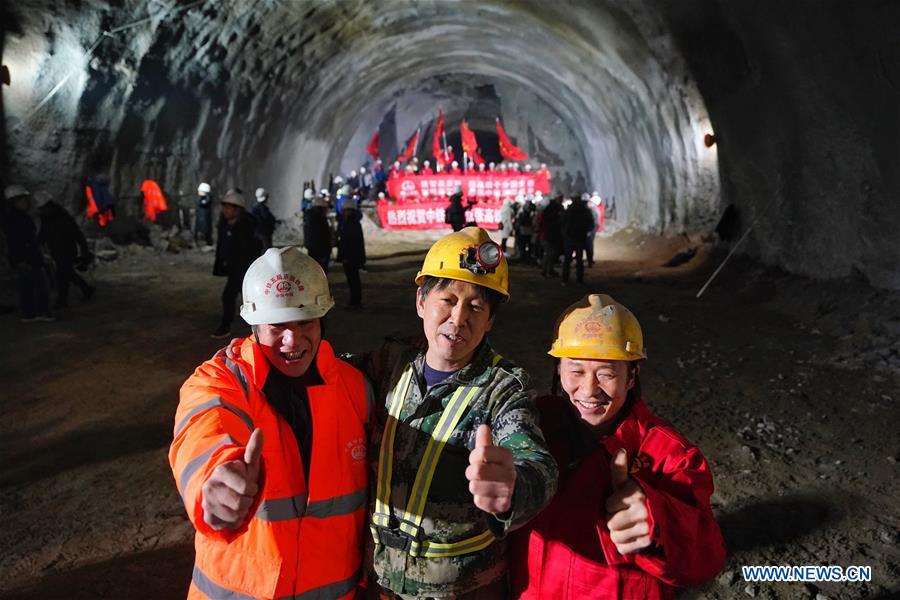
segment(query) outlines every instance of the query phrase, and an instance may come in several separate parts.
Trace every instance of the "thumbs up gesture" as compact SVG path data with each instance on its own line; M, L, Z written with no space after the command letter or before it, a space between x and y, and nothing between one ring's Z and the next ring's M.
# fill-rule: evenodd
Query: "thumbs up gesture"
M613 457L610 465L612 493L606 500L606 509L608 514L607 523L611 538L620 554L625 555L635 553L651 545L651 534L648 520L649 516L645 501L646 497L638 484L628 474L628 458L626 450L621 449Z
M469 465L465 472L475 505L481 510L492 513L504 513L510 509L516 478L516 472L512 453L507 449L493 445L491 427L487 425L481 425L476 432L474 449L470 452Z
M263 442L262 430L257 428L253 432L245 448L243 458L226 462L218 466L202 487L202 507L205 522L216 530L232 529L242 525L258 491L258 482L260 467L260 458Z

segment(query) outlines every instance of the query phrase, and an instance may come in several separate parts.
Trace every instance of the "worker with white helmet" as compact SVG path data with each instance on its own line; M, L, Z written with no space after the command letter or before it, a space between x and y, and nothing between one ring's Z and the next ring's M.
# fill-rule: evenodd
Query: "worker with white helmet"
M240 293L242 280L250 264L261 254L262 246L256 234L257 227L255 218L245 210L246 205L242 192L238 189L230 189L221 199L221 213L217 227L217 241L213 275L227 277L226 283L222 294L222 315L219 326L210 336L216 338L225 338L231 335L231 324L235 316L237 295Z
M242 317L253 329L252 335L238 342L233 359L218 355L202 364L182 385L169 459L180 496L195 530L195 558L189 598L355 598L362 578L362 537L365 533L367 497L367 426L370 406L363 374L336 357L331 345L322 336L322 320L334 304L325 273L317 263L297 247L271 248L251 265L243 279Z
M270 209L268 205L269 194L264 188L260 187L255 191L256 202L250 212L256 220L256 234L262 245L262 249L265 250L272 247L273 241L273 236L277 221Z
M548 507L513 536L510 553L512 598L674 598L673 586L698 586L720 572L726 555L723 539L709 504L714 484L708 463L698 449L669 424L655 416L644 402L638 377L647 354L640 323L628 309L605 294L590 294L567 308L559 318L549 354L557 359L557 381L564 393L538 399L541 426L560 469L559 490Z
M9 265L16 271L19 291L21 318L21 322L50 321L55 320L50 312L48 287L44 272L44 262L38 239L37 227L31 215L33 200L31 193L23 185L13 184L3 189L7 210L3 223L7 240Z
M332 251L333 239L333 233L331 225L328 220L329 198L327 190L323 189L319 197L312 201L312 205L303 213L303 234L304 244L309 254L321 267L327 273Z
M203 182L199 184L197 191L198 195L196 205L194 227L194 244L199 246L199 242L202 241L208 246L212 245L212 206L211 187L209 183Z
M594 263L594 244L597 233L603 229L604 223L604 210L601 198L598 191L594 191L586 203L591 213L593 220L593 226L590 232L587 247L587 266L592 267Z
M416 310L423 323L424 339L389 339L379 351L355 359L376 386L377 398L373 441L378 444L377 481L371 531L374 541L374 582L381 587L381 598L504 598L506 593L506 533L530 519L553 496L557 467L549 456L537 423L528 374L498 354L487 339L502 303L509 299L509 267L500 247L481 228L469 227L440 238L428 251L417 277Z

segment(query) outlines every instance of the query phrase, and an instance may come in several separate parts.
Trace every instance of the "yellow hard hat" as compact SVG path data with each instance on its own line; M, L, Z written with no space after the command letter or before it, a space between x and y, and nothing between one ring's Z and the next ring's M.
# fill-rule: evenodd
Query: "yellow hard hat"
M415 283L420 287L427 276L452 279L479 285L499 292L508 300L509 296L508 285L508 276L509 272L507 260L499 245L492 241L486 231L477 227L467 227L460 231L448 234L433 244L425 258L421 269L416 276Z
M635 361L647 358L644 344L641 327L635 316L624 306L605 294L590 294L568 307L557 321L554 341L548 354L557 357Z

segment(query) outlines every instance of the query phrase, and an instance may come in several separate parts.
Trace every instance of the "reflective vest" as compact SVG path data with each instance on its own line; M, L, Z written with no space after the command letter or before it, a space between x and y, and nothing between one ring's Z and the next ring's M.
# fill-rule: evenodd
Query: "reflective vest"
M427 498L441 453L472 400L482 390L475 386L460 387L453 393L441 415L427 444L423 459L417 470L404 510L391 508L391 494L393 449L401 411L414 375L411 364L405 370L387 399L389 417L386 424L380 450L377 475L375 507L370 528L375 543L405 550L411 555L427 558L443 558L478 552L497 540L488 528L475 535L449 543L438 543L425 539L422 529ZM493 366L497 365L503 357L495 353L492 362Z
M335 357L329 342L321 341L315 363L325 384L307 387L313 431L309 481L305 481L303 467L296 439L291 427L266 400L261 390L271 367L251 337L240 345L240 357L234 361L213 359L202 364L182 387L169 459L187 512L197 531L195 538L196 559L188 598L271 598L326 599L351 597L361 578L361 546L366 517L366 424L369 412L363 374ZM263 430L264 438L261 459L260 491L245 523L235 530L215 531L204 522L201 501L201 486L219 464L241 458L250 435L256 426Z

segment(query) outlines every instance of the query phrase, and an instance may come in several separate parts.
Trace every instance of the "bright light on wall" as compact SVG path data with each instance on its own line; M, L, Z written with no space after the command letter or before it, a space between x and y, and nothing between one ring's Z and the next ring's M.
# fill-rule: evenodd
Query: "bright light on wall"
M11 36L7 41L3 57L3 64L9 68L10 84L3 92L5 112L10 116L21 117L40 99L35 97L34 89L40 63L46 55L44 44L44 39L40 36L33 36L15 37Z

